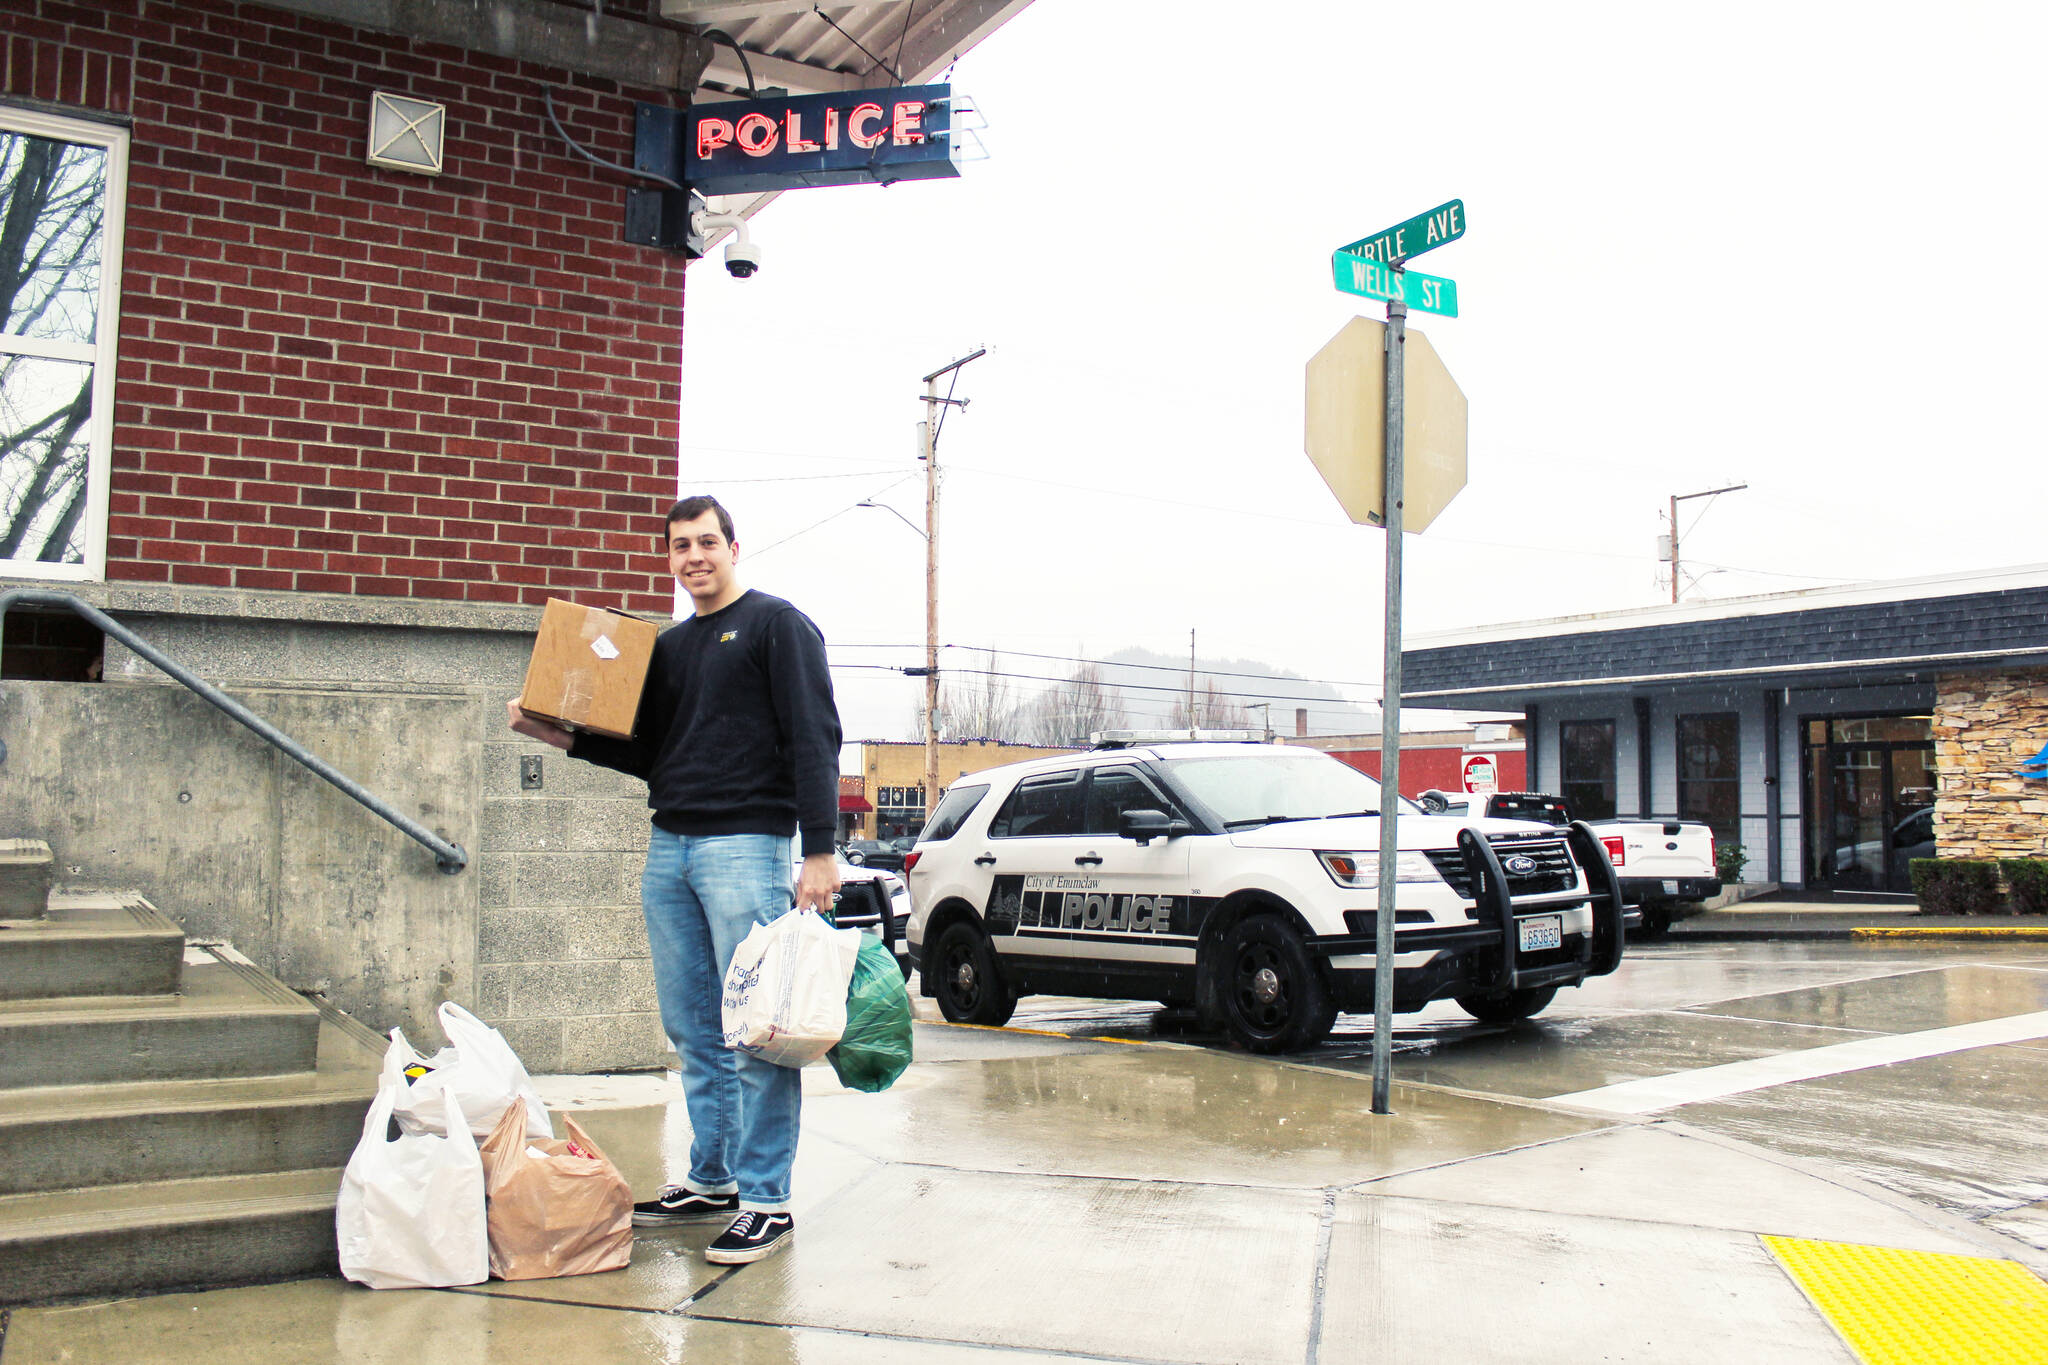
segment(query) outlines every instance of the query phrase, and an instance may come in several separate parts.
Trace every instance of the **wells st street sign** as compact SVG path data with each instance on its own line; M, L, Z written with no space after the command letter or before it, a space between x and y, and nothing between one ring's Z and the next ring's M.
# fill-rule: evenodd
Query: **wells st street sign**
M1374 258L1358 256L1339 249L1332 257L1334 283L1339 290L1361 296L1389 301L1399 299L1413 310L1453 317L1458 315L1456 282L1450 279L1395 269Z

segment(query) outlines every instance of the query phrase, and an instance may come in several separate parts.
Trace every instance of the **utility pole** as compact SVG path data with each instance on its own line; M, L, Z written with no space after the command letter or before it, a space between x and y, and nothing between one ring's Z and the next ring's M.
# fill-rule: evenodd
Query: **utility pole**
M1671 602L1676 605L1680 596L1680 534L1678 524L1678 504L1683 501L1747 489L1746 483L1720 488L1682 495L1672 495L1669 500L1669 519L1670 527L1669 550Z
M1187 687L1186 714L1187 726L1191 737L1196 727L1195 688L1196 646L1196 628L1190 628L1190 656Z
M979 349L925 376L925 419L922 425L922 457L926 467L926 671L924 806L927 821L935 807L939 796L937 734L939 690L938 646L938 468L936 458L937 438L944 406L952 403L964 408L969 400L939 396L936 379L956 371L985 354L985 347Z

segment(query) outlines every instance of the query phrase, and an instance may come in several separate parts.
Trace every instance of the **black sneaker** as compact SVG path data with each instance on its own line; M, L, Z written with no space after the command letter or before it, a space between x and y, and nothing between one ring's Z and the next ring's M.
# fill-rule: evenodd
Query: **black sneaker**
M681 1186L664 1186L655 1199L636 1203L633 1210L632 1224L641 1227L654 1227L685 1223L709 1221L730 1217L738 1208L738 1197L736 1193L718 1195L693 1193Z
M766 1213L749 1210L741 1213L728 1229L710 1243L705 1252L707 1261L719 1264L742 1264L761 1260L784 1247L793 1236L793 1218L787 1213Z

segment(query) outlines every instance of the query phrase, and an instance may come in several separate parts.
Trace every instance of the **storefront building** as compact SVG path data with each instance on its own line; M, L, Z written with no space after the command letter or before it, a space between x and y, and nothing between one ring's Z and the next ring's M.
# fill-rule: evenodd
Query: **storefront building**
M871 809L850 822L849 837L885 840L918 833L923 827L927 806L924 793L925 746L922 741L869 741L862 745L860 780L865 782L864 796ZM988 768L1071 752L1065 748L1033 746L986 739L941 743L938 747L938 769L942 786ZM842 811L849 809L842 797Z
M2048 742L2048 565L1495 625L1412 639L1403 656L1405 705L1522 713L1531 787L1564 795L1578 815L1694 819L1713 826L1718 845L1739 844L1747 861L1740 878L1852 898L1910 896L1910 862L1921 857L2036 857L2048 855L2048 782L2026 768Z

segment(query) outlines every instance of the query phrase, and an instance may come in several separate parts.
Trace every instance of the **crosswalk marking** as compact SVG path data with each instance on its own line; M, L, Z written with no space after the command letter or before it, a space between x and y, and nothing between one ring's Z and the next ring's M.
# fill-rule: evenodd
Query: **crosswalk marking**
M1868 1038L1660 1076L1629 1081L1554 1097L1560 1103L1620 1114L1644 1114L1775 1086L1981 1047L2048 1037L2048 1012L2038 1012L1910 1033Z

